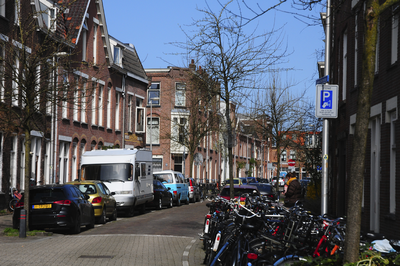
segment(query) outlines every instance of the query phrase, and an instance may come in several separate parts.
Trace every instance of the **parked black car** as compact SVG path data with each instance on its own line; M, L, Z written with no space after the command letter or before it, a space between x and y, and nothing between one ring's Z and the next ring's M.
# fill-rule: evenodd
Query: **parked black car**
M76 186L69 184L62 184L58 185L47 185L31 187L29 193L30 197L29 216L29 229L45 229L64 228L69 229L71 233L77 234L80 233L81 226L86 225L87 228L93 228L95 223L94 209L92 205L88 200L89 196L83 194ZM22 198L17 204L13 214L13 228L18 229L20 224L20 213L24 206L24 198Z
M276 191L275 186L274 188L271 184L263 183L249 183L249 185L252 185L257 187L259 191L261 196L266 196L273 201L279 200L278 199L278 194Z
M146 204L146 206L149 206L154 207L157 209L162 209L163 206L168 206L166 207L171 208L173 205L173 196L171 192L170 193L170 188L168 188L160 181L156 179L153 180L154 199L153 201Z

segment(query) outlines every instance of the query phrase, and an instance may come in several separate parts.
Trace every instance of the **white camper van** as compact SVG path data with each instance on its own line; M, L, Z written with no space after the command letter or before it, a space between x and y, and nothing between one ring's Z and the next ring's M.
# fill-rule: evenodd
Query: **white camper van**
M129 216L133 216L136 208L141 212L145 212L145 203L153 201L153 180L152 157L152 152L144 149L111 149L109 150L94 150L85 152L82 156L80 180L100 180L104 182L111 192L115 192L114 197L117 203L117 209L120 211L126 211Z

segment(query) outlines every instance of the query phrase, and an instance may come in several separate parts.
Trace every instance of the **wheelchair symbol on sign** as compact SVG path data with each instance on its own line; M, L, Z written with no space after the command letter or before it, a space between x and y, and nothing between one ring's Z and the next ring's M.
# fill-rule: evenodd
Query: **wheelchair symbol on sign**
M330 91L321 91L321 109L332 109L332 94L334 94Z

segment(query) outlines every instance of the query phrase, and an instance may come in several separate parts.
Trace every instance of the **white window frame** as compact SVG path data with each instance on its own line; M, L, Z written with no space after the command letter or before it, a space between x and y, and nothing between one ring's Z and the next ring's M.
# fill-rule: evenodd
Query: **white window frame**
M398 58L398 42L399 22L399 13L397 12L398 6L394 6L392 10L393 14L392 15L392 19L391 42L391 64L393 64L397 62Z
M121 93L117 92L116 91L115 111L115 130L120 130L120 105Z
M73 116L73 120L75 121L79 121L78 115L79 113L79 79L78 77L74 77L75 82L74 87L74 99Z
M87 62L87 43L88 25L88 20L85 16L85 21L83 25L82 32L82 61Z
M132 132L132 128L133 122L132 124L133 116L133 95L128 95L128 123L127 128L128 126L128 132Z
M99 84L99 88L98 105L98 124L99 126L103 126L103 100L104 86L101 84Z
M98 26L95 22L94 24L93 29L93 64L96 65L97 65L97 38Z
M347 59L348 55L347 50L348 42L348 38L347 29L346 29L343 34L343 52L342 71L343 69L342 76L342 99L343 101L346 100L347 86Z
M56 24L57 20L58 9L54 4L54 3L47 0L40 0L39 2L41 15L42 19L44 22L46 26L50 31L54 32L56 31L57 23Z
M96 82L92 81L92 101L91 105L92 111L91 121L92 125L96 125L96 115L97 107L96 109L97 97L97 86Z
M116 45L115 44L113 51L114 63L119 66L122 66L122 51L120 47Z
M68 77L66 73L64 73L63 76L63 89L62 94L63 92L62 105L62 118L68 118L68 93L69 91L68 86L69 88L68 81ZM65 83L66 81L66 85Z
M0 16L6 17L6 0L0 0Z
M12 80L12 105L14 106L18 106L19 90L18 81L20 64L19 63L19 53L17 50L16 53L14 56L14 60L13 65L14 63L14 71L13 69L14 74L13 74L14 76Z
M140 134L145 133L146 125L145 117L146 109L145 107L138 107L137 105L136 110L136 114L135 129L135 133L136 133Z
M176 84L175 82L175 106L186 106L186 85L185 83L181 83L177 82Z
M148 105L153 104L153 106L156 105L160 105L161 91L161 83L157 82L155 82L151 84L150 87L147 92L148 97L147 98L147 103ZM157 100L154 100L155 99Z
M111 92L111 88L109 87L108 86L107 101L107 128L110 129L111 129L111 99L112 101L111 96L112 96Z
M3 75L5 70L5 48L3 44L1 44L0 47L0 58L1 56L0 65L0 72L2 75L0 78L0 101L4 102L5 96L5 80ZM1 2L3 0L0 0L0 4Z
M152 138L151 136L152 145L159 145L160 143L160 118L158 117L153 117L155 116L151 117L147 117L146 130L146 144L150 145L150 125L152 128L151 127L151 132Z
M20 9L21 11L20 5L20 1L22 0L15 0L14 11L14 22L16 25L20 25Z
M86 96L87 90L87 81L85 78L82 82L81 99L81 121L82 123L86 123L86 102L87 94Z

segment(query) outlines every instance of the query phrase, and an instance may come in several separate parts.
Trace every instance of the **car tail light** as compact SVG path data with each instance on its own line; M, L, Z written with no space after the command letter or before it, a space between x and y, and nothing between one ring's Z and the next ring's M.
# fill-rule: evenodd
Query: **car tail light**
M71 202L70 200L61 200L53 202L55 204L61 205L70 206Z
M102 197L96 197L92 200L92 204L99 203L101 203L102 199Z
M17 202L16 206L14 207L19 208L25 207L24 206L24 202L22 201L23 202L19 201L21 202Z
M190 188L189 186L190 192L192 192L194 191L194 188L191 186Z
M177 191L173 191L173 194L177 195Z
M258 257L258 255L254 253L248 253L247 256L248 259L253 260L257 259Z

